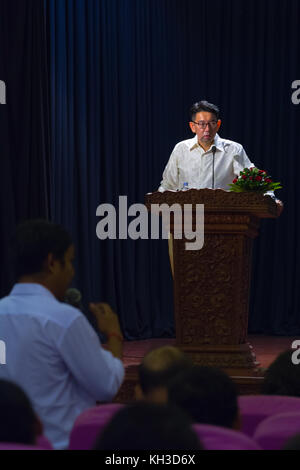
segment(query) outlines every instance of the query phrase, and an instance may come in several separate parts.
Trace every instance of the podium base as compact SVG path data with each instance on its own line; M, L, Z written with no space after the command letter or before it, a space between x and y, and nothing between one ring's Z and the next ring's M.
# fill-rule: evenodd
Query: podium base
M203 366L216 367L221 369L231 376L261 376L260 364L256 359L252 346L248 343L237 345L225 345L193 346L189 346L178 344L175 345L186 353L191 358L195 364Z

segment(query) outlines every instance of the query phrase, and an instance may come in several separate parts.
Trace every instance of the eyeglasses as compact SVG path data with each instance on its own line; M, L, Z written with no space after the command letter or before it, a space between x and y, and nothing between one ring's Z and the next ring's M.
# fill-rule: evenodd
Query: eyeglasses
M210 121L206 121L208 122L202 121L198 121L200 122L191 121L200 127L201 129L205 129L207 125L211 128L213 129L217 126L218 122L219 121L214 120Z

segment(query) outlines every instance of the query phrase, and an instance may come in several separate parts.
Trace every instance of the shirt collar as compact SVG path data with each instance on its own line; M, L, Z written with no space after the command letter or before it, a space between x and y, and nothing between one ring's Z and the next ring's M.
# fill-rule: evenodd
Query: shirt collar
M222 139L220 138L218 134L216 134L214 139L214 143L211 145L215 145L217 150L223 151ZM191 138L190 147L190 151L191 151L199 147L203 148L198 144L198 138L196 134L195 136L192 140Z
M10 295L43 295L43 296L55 298L51 291L42 285L37 283L16 283L13 287L10 293Z

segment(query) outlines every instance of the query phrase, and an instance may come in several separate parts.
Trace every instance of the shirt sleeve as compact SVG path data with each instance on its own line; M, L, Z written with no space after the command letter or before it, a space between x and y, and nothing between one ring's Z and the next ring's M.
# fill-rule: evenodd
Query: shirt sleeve
M62 357L73 377L82 388L97 401L109 401L116 395L124 377L124 367L121 361L113 356L112 353L106 350L102 347L98 337L83 315L79 315L69 326L60 342L59 349Z
M234 174L239 177L240 171L244 170L244 168L250 168L255 166L250 160L247 155L243 147L240 145L235 154L233 157L234 160L233 163Z
M159 187L158 191L163 192L167 190L175 190L179 189L179 185L178 162L178 148L176 145L171 155L163 173L163 178Z

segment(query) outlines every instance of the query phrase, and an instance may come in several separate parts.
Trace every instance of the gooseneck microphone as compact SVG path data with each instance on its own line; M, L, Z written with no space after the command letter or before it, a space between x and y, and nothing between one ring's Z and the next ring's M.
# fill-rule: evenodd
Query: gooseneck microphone
M214 144L212 147L213 158L212 167L212 189L214 189L215 182L214 181L214 174L215 158L216 147Z

